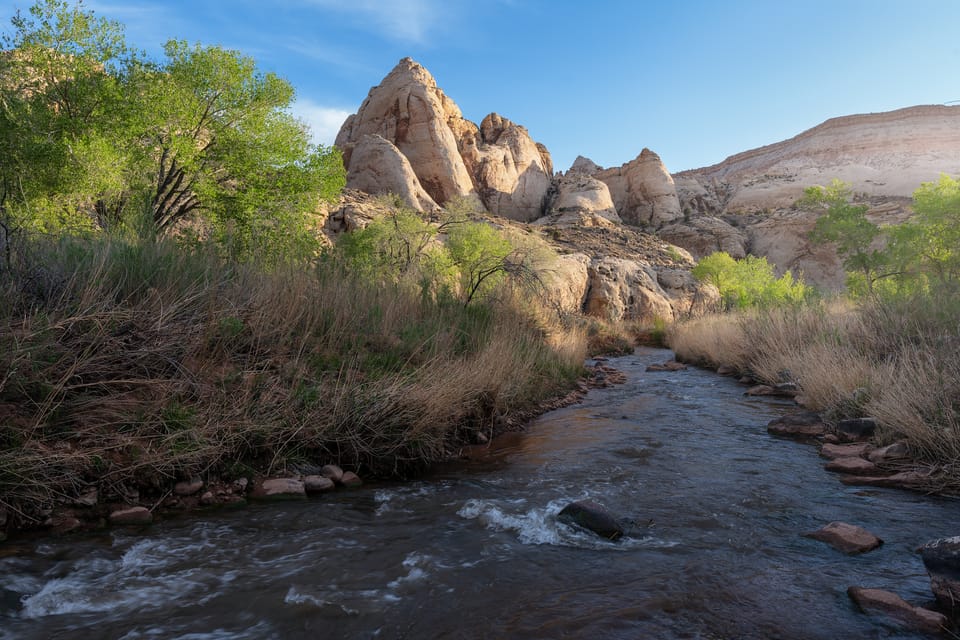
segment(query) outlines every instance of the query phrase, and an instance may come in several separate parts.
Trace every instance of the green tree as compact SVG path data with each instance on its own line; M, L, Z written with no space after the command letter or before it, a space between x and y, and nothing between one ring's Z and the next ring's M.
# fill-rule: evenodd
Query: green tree
M128 225L145 215L156 235L169 234L188 220L199 219L230 256L240 259L256 255L275 261L308 255L318 247L309 215L323 200L333 199L346 182L342 162L336 149L310 145L307 128L289 113L294 88L273 73L260 73L252 59L232 50L170 41L165 47L165 60L152 62L126 48L121 26L63 0L40 0L27 15L16 14L0 68L0 151L4 158L0 195L7 210L19 212L19 222L46 230L55 230L48 220L103 227Z
M904 267L905 276L927 278L931 285L939 288L941 292L955 292L960 286L960 181L943 174L938 181L924 183L914 192L913 203L914 216L893 231L891 249Z
M882 231L879 226L866 219L868 205L853 205L850 184L834 179L829 187L815 186L807 188L804 196L797 204L802 207L823 211L809 236L814 243L834 243L838 254L842 258L845 269L859 276L868 294L873 294L877 280L892 275L889 271L889 253L874 246Z

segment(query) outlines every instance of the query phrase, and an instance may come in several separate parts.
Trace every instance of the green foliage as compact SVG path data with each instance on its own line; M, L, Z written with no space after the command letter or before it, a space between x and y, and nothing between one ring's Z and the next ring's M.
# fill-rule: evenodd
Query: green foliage
M897 259L904 267L904 275L929 279L931 285L937 287L942 294L955 293L960 285L960 181L942 174L939 181L924 183L915 191L913 205L915 216L897 228L893 237L892 250L897 252Z
M693 275L700 281L716 286L720 293L725 308L769 307L802 302L813 296L813 290L803 283L803 279L795 279L789 270L777 279L772 265L763 257L748 256L742 260L736 260L725 252L715 252L699 261L692 271Z
M4 228L50 233L79 232L102 229L152 235L169 235L178 232L186 222L199 221L202 233L216 240L223 254L237 260L256 258L271 264L314 256L319 246L310 215L322 200L334 200L346 181L338 150L310 144L306 126L289 114L294 89L276 74L259 72L253 59L236 51L173 40L166 44L164 60L152 61L126 47L122 26L62 0L39 0L26 15L18 13L12 20L13 32L4 38L0 71L0 211Z
M842 257L844 268L857 276L853 283L859 283L868 293L872 293L877 280L884 276L889 260L886 252L873 246L882 229L865 218L869 206L852 204L852 193L848 184L835 179L829 187L814 186L806 189L804 197L797 203L802 207L820 209L826 211L818 219L809 237L816 243L835 243L838 254Z

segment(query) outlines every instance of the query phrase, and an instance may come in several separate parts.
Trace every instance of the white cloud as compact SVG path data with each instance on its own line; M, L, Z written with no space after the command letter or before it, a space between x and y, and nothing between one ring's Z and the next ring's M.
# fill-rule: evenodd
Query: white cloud
M307 0L311 5L332 11L350 15L374 26L386 36L402 41L416 43L424 43L431 31L447 23L451 7L449 2L444 0L351 0L347 2L340 0Z
M341 126L346 119L353 111L323 106L307 98L300 98L291 107L292 113L309 125L312 141L319 144L332 145Z

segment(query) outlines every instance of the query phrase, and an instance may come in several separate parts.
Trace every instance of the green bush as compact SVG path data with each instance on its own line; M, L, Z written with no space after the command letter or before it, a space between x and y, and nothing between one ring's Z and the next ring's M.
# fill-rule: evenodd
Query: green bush
M763 257L748 256L741 260L736 260L727 253L720 251L712 254L700 260L691 272L700 281L716 286L719 291L725 308L730 309L734 308L765 307L799 303L809 299L814 293L812 288L804 284L802 278L795 279L790 270L777 279L772 265Z

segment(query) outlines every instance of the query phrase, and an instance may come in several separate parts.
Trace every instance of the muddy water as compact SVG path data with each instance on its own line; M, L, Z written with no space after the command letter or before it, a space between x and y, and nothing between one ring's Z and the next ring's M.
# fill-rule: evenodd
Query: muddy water
M909 638L915 635L883 619L859 613L845 595L849 584L891 589L917 605L931 602L929 584L914 548L929 539L960 533L960 503L891 490L845 487L824 471L815 448L767 436L764 424L789 409L789 404L746 398L737 383L704 371L645 373L645 365L667 359L670 352L646 349L611 362L629 376L626 385L590 392L584 403L546 414L523 435L500 442L490 460L445 468L421 482L367 487L300 503L265 505L162 523L145 530L116 529L98 536L45 540L24 545L17 555L0 559L0 638L249 639L278 638ZM593 498L633 522L629 538L610 543L556 522L556 514L569 500ZM865 526L887 541L878 551L851 558L798 534L837 519Z

